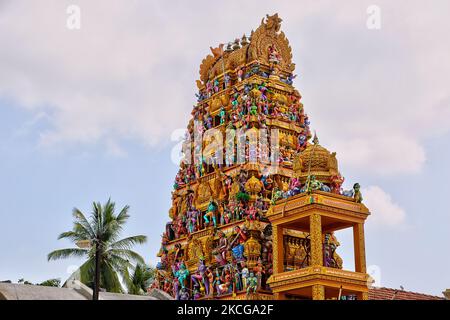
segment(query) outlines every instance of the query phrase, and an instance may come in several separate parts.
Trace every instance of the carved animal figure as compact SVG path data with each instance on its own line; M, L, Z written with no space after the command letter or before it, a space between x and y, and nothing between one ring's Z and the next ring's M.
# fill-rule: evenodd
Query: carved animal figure
M218 57L222 56L224 51L223 50L224 44L220 44L217 48L214 48L210 47L210 49L212 53L214 56L214 58L218 58Z

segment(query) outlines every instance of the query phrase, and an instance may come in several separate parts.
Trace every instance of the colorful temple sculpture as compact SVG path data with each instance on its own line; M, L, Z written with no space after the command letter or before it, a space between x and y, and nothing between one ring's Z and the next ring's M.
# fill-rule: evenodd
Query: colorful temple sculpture
M263 19L260 26L251 34L216 48L202 61L198 85L197 103L193 108L183 147L183 157L175 180L169 217L159 253L157 280L152 284L179 299L366 299L368 290L364 246L364 222L369 213L362 201L359 185L355 184L353 190L345 191L341 188L344 179L339 172L335 153L331 153L320 145L316 135L312 141L308 118L301 102L301 95L293 86L295 66L292 62L291 46L280 28L282 20L276 14ZM333 232L348 227L354 228L355 272L342 270L343 263L337 252L339 243Z

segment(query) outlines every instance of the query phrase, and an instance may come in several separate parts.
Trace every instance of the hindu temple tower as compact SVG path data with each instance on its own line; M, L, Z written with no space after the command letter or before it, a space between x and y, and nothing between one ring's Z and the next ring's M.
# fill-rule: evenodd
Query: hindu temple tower
M197 82L198 92L183 148L184 156L175 179L169 218L158 255L162 261L157 265L158 275L153 286L164 290L178 299L367 299L368 287L365 260L364 223L369 213L363 203L358 183L352 190L343 191L341 187L344 179L339 172L336 156L320 145L317 136L313 139L300 94L293 86L295 65L288 39L280 29L282 20L275 14L264 18L257 29L224 45L213 48L200 65L200 78ZM339 243L333 232L352 227L354 236L355 271L342 270L343 263L337 252Z

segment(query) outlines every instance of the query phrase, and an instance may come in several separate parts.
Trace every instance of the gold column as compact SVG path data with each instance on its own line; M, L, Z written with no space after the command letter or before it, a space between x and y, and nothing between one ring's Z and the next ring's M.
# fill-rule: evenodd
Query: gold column
M321 221L321 215L315 213L310 216L310 231L311 253L311 266L322 266L323 264L322 232Z
M312 300L325 300L325 287L322 285L313 285L312 288Z
M365 249L364 228L364 224L362 223L358 223L353 226L354 249L355 263L355 271L358 272L366 273L366 264Z
M283 244L283 228L276 225L272 225L272 238L273 244L272 242L273 252L273 274L275 274L280 273L284 271L284 259L283 255L284 251Z

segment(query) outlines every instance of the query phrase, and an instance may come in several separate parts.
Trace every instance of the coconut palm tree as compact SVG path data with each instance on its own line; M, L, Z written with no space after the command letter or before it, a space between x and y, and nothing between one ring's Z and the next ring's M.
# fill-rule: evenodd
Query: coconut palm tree
M109 199L103 206L99 203L93 203L93 210L88 220L84 214L77 208L73 208L74 225L71 231L64 232L59 235L58 239L68 239L76 244L79 248L69 248L56 250L48 254L48 261L73 257L83 257L87 259L80 267L77 271L81 282L93 288L93 299L97 300L100 286L110 292L123 292L120 277L126 284L129 280L128 268L132 268L132 262L144 264L143 258L137 253L130 249L136 244L142 244L146 242L146 236L142 235L132 236L119 240L119 236L129 216L128 211L130 206L125 206L116 216L115 211L115 203Z
M156 270L154 268L146 265L137 264L132 273L129 277L129 281L126 283L128 294L142 295L146 293L146 289L150 286L150 282L154 279Z

